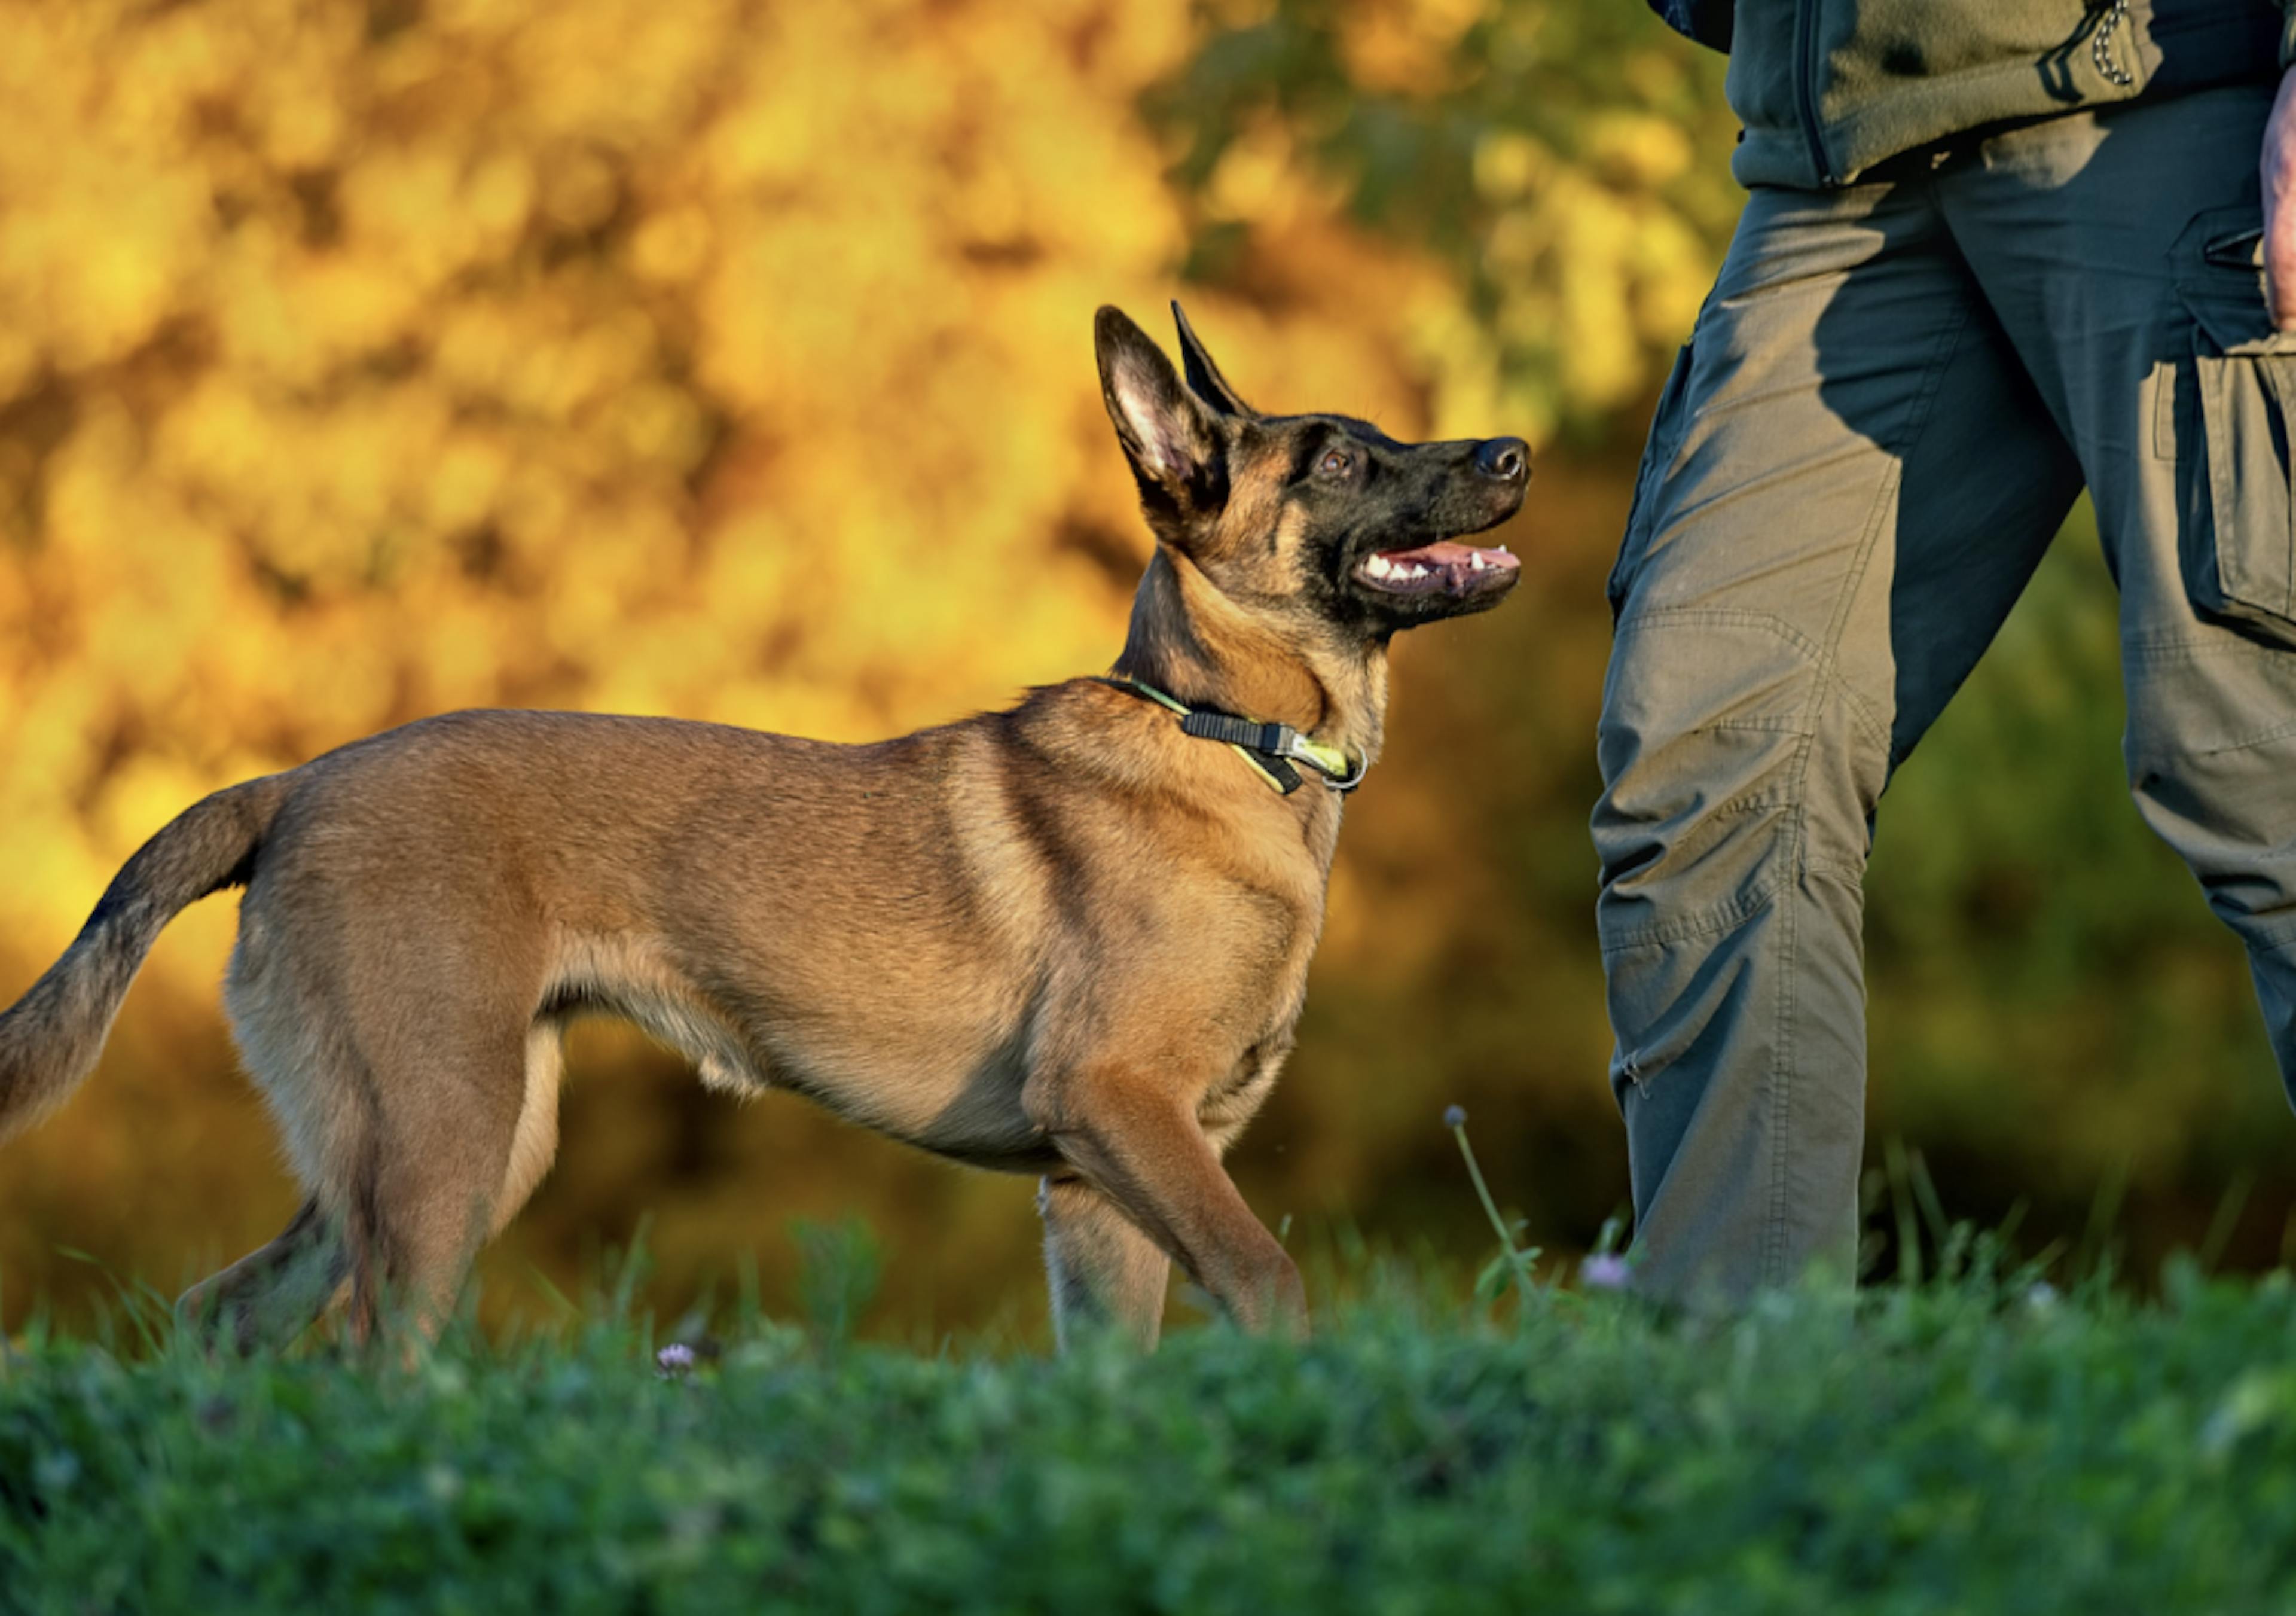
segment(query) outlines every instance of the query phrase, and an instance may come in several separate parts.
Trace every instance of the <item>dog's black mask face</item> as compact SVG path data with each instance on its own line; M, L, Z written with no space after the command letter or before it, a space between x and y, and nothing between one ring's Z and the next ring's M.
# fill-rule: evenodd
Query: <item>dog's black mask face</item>
M1226 594L1257 609L1299 614L1365 641L1382 641L1403 628L1489 609L1509 592L1518 578L1517 559L1502 546L1482 547L1458 542L1502 523L1521 507L1529 473L1528 447L1517 438L1410 444L1394 441L1366 422L1338 415L1264 416L1250 409L1226 381L1175 304L1186 374L1185 383L1153 341L1117 308L1103 308L1095 325L1104 400L1140 487L1144 512L1160 540L1185 555Z

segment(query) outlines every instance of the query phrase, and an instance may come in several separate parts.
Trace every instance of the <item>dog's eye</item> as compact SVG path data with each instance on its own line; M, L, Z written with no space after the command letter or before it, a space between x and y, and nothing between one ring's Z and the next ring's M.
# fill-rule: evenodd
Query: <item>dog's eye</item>
M1334 448L1326 451L1318 461L1316 470L1321 474L1328 476L1342 476L1349 471L1353 463L1353 457L1344 449Z

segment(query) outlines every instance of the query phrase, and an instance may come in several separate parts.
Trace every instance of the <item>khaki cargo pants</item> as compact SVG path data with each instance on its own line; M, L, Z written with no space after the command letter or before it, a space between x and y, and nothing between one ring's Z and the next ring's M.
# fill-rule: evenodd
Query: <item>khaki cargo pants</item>
M1855 1262L1866 1068L1861 887L1873 816L1887 783L1983 652L2085 484L2120 593L2128 782L2143 816L2191 865L2214 910L2243 939L2281 1070L2296 1087L2296 537L2287 447L2296 422L2296 338L2273 335L2258 274L2259 157L2272 87L2259 84L2032 124L1898 159L1867 182L1835 193L1757 190L1657 412L1610 595L1618 621L1598 738L1605 791L1592 821L1603 869L1598 914L1616 1046L1611 1075L1629 1135L1640 1288L1675 1299L1734 1298L1822 1263L1846 1276Z

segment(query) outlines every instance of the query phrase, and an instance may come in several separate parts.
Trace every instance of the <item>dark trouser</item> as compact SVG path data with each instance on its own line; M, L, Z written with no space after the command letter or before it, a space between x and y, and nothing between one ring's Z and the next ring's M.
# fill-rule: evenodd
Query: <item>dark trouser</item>
M2282 1072L2296 1083L2296 562L2287 443L2296 422L2296 340L2272 334L2255 263L2259 152L2272 91L2261 85L2059 119L1953 144L1839 193L1758 190L1658 411L1611 594L1620 616L1598 742L1606 790L1592 822L1603 873L1598 914L1617 1046L1611 1075L1629 1134L1640 1287L1673 1298L1736 1297L1823 1263L1846 1277L1854 1262L1866 1071L1860 894L1873 813L1889 779L1987 647L2085 483L2121 595L2128 779L2142 815L2191 865L2214 909L2244 940Z

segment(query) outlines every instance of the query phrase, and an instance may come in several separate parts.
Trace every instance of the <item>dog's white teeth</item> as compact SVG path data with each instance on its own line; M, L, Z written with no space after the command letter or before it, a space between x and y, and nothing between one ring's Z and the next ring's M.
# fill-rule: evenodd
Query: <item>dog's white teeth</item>
M1487 569L1487 564L1480 551L1471 552L1470 570L1479 572Z
M1395 561L1382 554L1374 553L1364 565L1363 571L1366 577L1382 580L1408 581L1425 578L1432 569L1423 563Z

